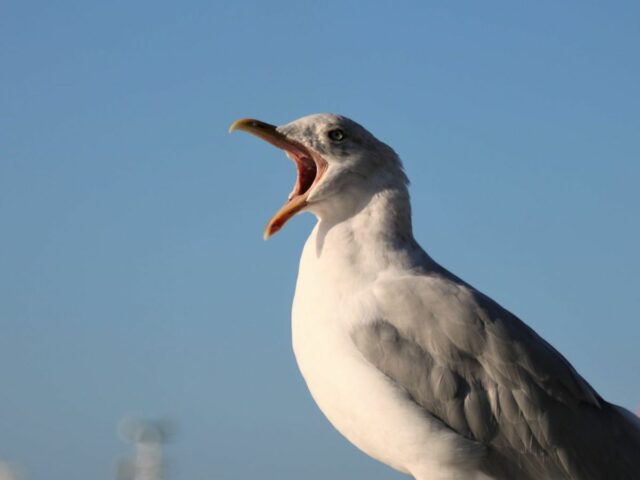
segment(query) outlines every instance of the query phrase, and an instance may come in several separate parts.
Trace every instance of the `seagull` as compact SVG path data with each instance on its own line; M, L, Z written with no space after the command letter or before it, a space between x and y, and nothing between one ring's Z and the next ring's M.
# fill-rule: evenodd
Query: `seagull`
M399 155L357 123L341 115L314 114L278 127L253 119L237 120L229 129L249 132L283 150L297 167L297 180L286 202L268 223L263 235L268 239L299 212L312 212L318 220L303 248L292 309L292 342L296 360L313 399L330 422L347 439L370 456L418 480L640 479L640 420L630 412L603 399L558 351L509 311L435 262L414 239L407 179Z

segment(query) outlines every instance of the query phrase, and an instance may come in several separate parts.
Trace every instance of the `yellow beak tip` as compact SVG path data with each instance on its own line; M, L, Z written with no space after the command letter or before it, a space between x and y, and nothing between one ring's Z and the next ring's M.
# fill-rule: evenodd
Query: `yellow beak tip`
M231 133L238 129L241 120L236 120L238 121L234 121L230 126L228 130L228 133Z

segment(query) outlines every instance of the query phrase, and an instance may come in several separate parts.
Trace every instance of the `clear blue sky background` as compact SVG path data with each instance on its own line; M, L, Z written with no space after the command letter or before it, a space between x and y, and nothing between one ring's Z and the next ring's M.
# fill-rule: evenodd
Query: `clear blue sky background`
M557 347L606 398L635 410L640 402L640 214L640 36L638 3L589 1L391 2L286 1L198 2L9 2L0 8L0 457L22 464L30 480L111 479L114 460L129 449L116 437L115 424L125 415L174 418L181 429L169 449L172 479L398 479L404 477L365 457L334 432L315 407L296 368L290 345L289 314L300 249L314 221L308 214L295 219L268 243L261 240L262 226L285 199L293 184L294 170L283 154L248 136L226 134L230 121L248 115L279 124L313 112L338 112L358 120L399 152L411 177L416 237L437 260L515 312Z

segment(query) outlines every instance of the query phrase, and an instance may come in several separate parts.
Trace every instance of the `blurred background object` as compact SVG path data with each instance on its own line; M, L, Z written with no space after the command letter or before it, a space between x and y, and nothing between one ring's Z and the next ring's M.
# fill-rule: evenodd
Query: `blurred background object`
M175 423L165 419L157 420L144 420L124 418L118 426L118 432L123 440L133 444L135 449L133 458L122 459L118 464L116 472L116 480L167 480L166 461L164 455L164 444L175 435Z

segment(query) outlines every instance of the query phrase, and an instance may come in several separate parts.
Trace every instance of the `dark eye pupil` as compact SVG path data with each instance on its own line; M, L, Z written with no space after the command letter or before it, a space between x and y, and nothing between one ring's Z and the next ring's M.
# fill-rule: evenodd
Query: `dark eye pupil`
M339 129L334 129L336 130L331 130L329 133L329 138L332 140L336 141L340 141L344 139L344 135L343 131Z

